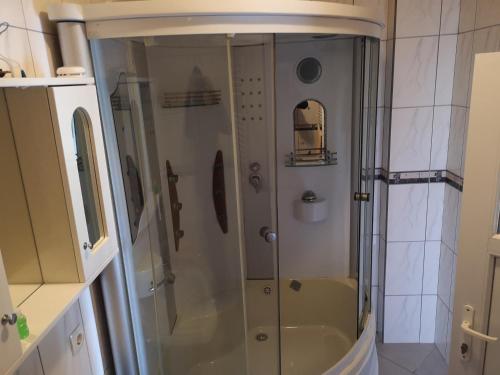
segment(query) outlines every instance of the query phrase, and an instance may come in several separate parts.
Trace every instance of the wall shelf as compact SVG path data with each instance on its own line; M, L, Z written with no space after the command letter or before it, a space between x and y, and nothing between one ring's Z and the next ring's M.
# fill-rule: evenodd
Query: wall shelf
M31 353L76 300L88 285L84 283L71 283L67 284L43 284L23 303L19 307L28 318L28 325L30 332L29 338L21 340L22 354L5 374L6 375L13 374L19 366Z
M95 83L94 77L50 77L48 78L0 78L0 88L11 88L34 87L66 86L85 85L91 85Z

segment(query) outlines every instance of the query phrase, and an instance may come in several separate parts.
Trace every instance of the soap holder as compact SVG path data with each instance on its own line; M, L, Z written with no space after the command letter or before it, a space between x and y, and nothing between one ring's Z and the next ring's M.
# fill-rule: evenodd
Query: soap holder
M294 203L294 217L298 220L303 222L312 223L321 222L327 219L328 215L328 208L327 201L323 198L319 198L313 191L309 190L304 192L300 200L296 200Z

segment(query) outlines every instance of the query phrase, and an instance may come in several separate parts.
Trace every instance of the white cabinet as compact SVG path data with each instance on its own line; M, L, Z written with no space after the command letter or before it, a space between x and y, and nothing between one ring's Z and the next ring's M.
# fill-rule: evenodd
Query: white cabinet
M16 146L44 282L49 283L92 281L118 250L113 207L95 85L81 85L76 86L38 87L23 89L12 88L4 89Z
M0 83L0 135L6 135L0 138L0 165L7 174L2 182L0 205L0 223L4 224L0 239L0 254L4 255L5 265L0 257L0 318L5 314L0 330L0 374L28 373L63 374L72 373L91 374L89 351L85 337L77 350L70 344L69 337L84 327L77 299L107 265L118 251L114 212L95 85L86 80L73 80L56 79L40 82L45 85L52 82L53 86L36 86L37 80L28 80L30 87L14 87L4 78ZM18 306L27 317L30 335L26 340L21 341L12 315Z
M15 323L12 321L8 322L13 316L14 311L11 300L1 254L0 255L0 317L1 321L0 328L0 375L7 371L22 354L21 344Z
M48 92L61 169L65 178L67 201L71 214L71 224L74 235L74 247L80 254L82 272L87 279L101 271L101 266L108 263L109 259L117 253L117 243L111 194L96 91L95 86L75 86L51 87Z

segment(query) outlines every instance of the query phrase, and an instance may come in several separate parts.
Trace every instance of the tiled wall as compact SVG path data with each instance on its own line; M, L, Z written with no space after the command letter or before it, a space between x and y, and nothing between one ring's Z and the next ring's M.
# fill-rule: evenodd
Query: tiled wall
M46 10L49 3L56 3L62 1L50 0L0 0L0 22L7 22L11 25L6 31L0 35L0 57L6 57L16 61L22 66L28 77L47 77L55 75L55 71L61 64L61 60L55 26L48 20ZM0 68L4 69L8 69L8 65L3 61L0 60Z
M383 136L389 142L384 185L388 187L387 202L387 227L385 233L385 251L381 259L385 267L384 281L384 317L383 337L385 342L435 342L435 326L441 244L441 232L444 194L447 189L447 160L452 98L453 77L460 5L458 0L397 0L394 4L394 25L388 38L391 42L387 50L394 48L394 55L387 53L393 63L392 80L392 91L387 89L386 104L386 125Z
M470 99L470 89L473 70L474 55L478 53L500 51L500 0L462 0L460 6L459 30L455 64L455 74L453 88L453 97L451 111L451 122L447 163L447 169L451 171L458 176L458 182L463 176L467 128ZM461 202L461 190L447 185L444 194L444 206L438 291L436 330L436 343L441 353L448 361L450 349L451 322L452 318L456 260L458 252L458 236L459 218Z

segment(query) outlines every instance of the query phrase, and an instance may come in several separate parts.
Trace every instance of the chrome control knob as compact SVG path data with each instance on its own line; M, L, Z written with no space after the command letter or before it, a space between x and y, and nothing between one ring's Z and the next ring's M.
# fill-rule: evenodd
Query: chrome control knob
M261 228L259 233L264 239L267 243L273 242L277 240L277 234L270 229L270 228L265 226Z
M5 326L5 325L9 324L10 325L15 325L17 321L17 314L14 313L10 315L6 314L4 314L1 319L1 325Z

